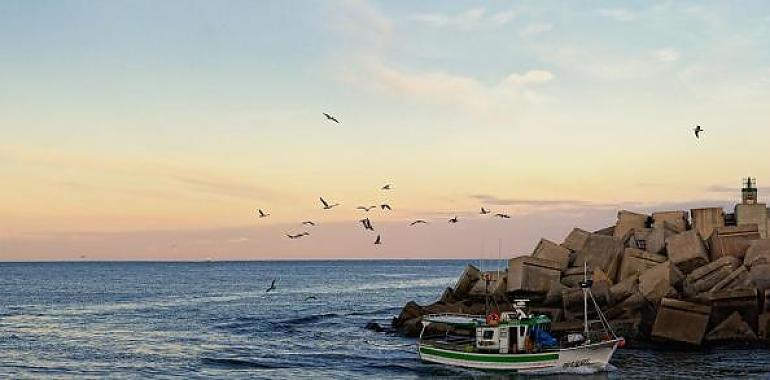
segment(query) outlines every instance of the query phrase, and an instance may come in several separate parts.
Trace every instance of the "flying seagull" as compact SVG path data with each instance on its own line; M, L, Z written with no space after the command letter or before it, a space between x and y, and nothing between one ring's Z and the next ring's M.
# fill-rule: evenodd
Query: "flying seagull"
M385 204L381 204L380 206L382 210L388 209L386 210L392 210L390 206L391 205Z
M333 116L327 113L323 113L327 120L335 121L334 122L339 124L340 122Z
M287 237L291 239L297 239L310 234L307 232L303 232L298 234L293 235L289 234L286 234Z
M271 291L276 290L276 279L273 279L271 284L269 288L267 288L265 292L267 293Z
M258 212L259 218L264 218L270 215L269 213L264 213L263 210L259 209L258 208Z
M417 224L427 224L427 222L423 220L416 220L412 222L411 221L410 226L413 226Z
M496 217L507 219L511 217L510 216L506 214L500 213L495 214Z
M377 235L377 237L374 243L375 245L379 245L382 244L381 241L381 236L379 235Z
M313 222L308 220L309 221L306 221L302 222L302 225L313 226L317 225Z
M333 208L334 207L339 205L338 203L330 204L327 202L321 197L319 197L321 204L322 202L323 208L323 209L328 210Z
M480 215L481 214L489 214L490 212L491 211L487 210L483 207L481 207Z
M452 223L457 223L458 221L458 217L456 216L453 218L449 219L449 221L447 222Z
M359 206L355 209L363 210L367 212L374 208L378 207L376 206L367 206L369 207L363 206Z
M316 300L317 298L317 297L310 295L312 296L307 296L305 299L305 301L312 300L310 299Z
M382 190L389 190L391 189L391 185L389 184L387 184L380 189Z
M363 225L366 230L369 230L374 231L374 229L369 218L364 218L366 219L361 219L360 221Z
M702 129L700 125L696 125L696 128L693 129L694 133L696 138L699 138L699 134L704 131L706 130Z

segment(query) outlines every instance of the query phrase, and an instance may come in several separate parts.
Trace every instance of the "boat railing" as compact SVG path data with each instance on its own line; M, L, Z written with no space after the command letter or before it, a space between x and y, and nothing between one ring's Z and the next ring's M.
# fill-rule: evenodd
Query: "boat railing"
M450 318L452 317L457 318L461 318L476 319L485 320L485 316L481 315L464 314L458 313L438 313L436 314L428 314L421 317L424 319L431 319Z

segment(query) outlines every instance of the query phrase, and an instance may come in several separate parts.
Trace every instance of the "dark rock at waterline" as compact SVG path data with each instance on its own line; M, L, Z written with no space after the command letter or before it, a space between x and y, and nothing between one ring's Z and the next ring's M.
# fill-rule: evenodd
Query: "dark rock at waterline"
M366 324L365 329L377 332L385 332L389 330L383 327L378 323L373 321L370 321Z

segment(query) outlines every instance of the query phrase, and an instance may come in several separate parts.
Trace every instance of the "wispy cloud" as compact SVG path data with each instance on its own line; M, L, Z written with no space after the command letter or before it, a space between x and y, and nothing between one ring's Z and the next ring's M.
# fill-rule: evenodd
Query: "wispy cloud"
M600 15L606 17L610 18L617 21L624 22L634 21L637 17L636 13L630 10L622 8L604 8L602 9L597 9L595 12Z
M443 13L422 13L412 14L409 18L414 21L432 27L440 28L453 27L461 29L469 29L484 25L502 25L508 23L516 14L512 11L502 11L489 14L484 7L476 7L453 14Z
M663 49L657 50L652 53L654 59L659 62L671 62L676 61L680 58L680 54L678 50L670 48Z
M530 37L541 34L549 32L553 30L553 25L549 23L531 23L526 26L519 31L520 36L525 37Z

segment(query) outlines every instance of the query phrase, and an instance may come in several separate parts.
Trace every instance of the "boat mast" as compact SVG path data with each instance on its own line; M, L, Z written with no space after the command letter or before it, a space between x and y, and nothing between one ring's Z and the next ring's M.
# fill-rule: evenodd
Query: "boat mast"
M584 261L584 282L583 286L584 300L584 329L585 339L588 339L589 326L588 323L588 285L589 287L587 276L587 262Z

